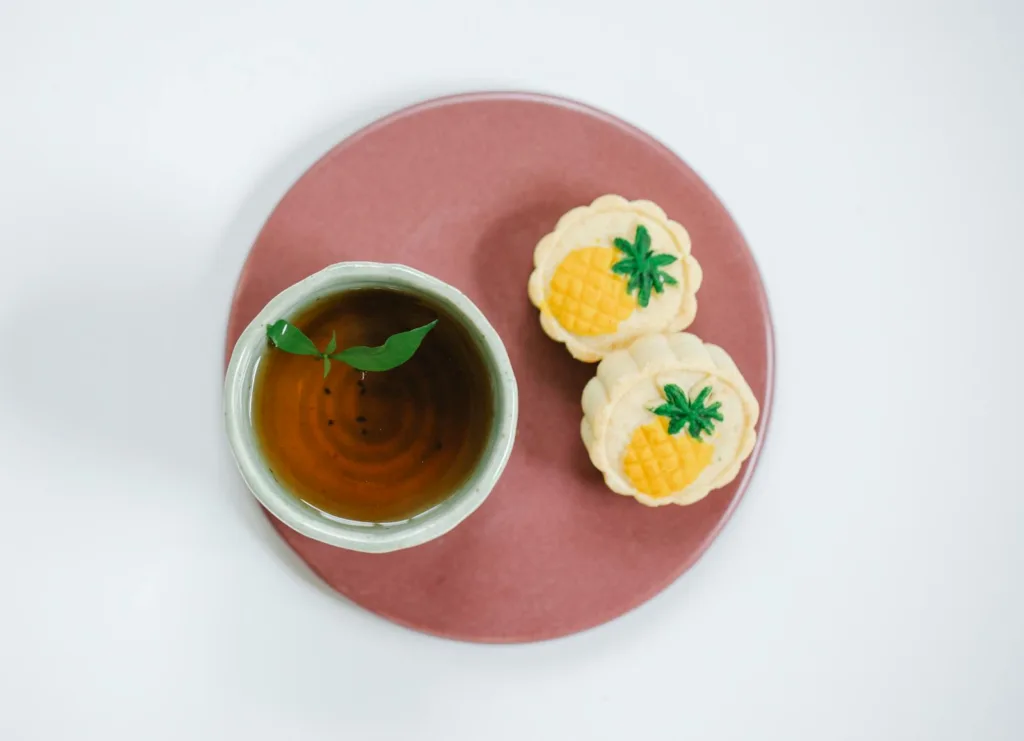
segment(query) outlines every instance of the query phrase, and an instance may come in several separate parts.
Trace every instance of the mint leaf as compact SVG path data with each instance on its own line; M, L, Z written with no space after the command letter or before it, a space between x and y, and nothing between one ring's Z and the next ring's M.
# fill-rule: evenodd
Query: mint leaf
M282 318L267 327L267 335L269 340L279 349L292 354L318 356L323 355L303 332Z
M330 358L343 362L360 371L376 372L389 370L404 364L414 355L428 332L437 324L437 319L428 324L411 330L393 335L382 345L377 347L353 347L331 355Z

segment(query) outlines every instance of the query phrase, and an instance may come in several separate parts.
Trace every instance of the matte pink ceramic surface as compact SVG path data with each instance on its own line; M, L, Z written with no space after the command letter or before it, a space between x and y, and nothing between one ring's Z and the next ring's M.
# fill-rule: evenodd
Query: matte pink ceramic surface
M727 520L750 481L770 412L773 359L771 322L760 276L743 239L724 207L694 172L653 138L605 114L564 100L528 94L477 94L435 100L393 114L341 142L298 181L273 212L254 245L238 285L228 329L228 352L244 327L276 292L330 264L353 259L405 263L458 287L483 310L506 344L520 387L519 437L502 480L482 507L456 530L426 545L384 555L354 553L312 541L274 521L281 535L330 586L375 613L417 630L474 642L525 642L567 635L609 621L656 595L696 561ZM526 293L534 246L564 212L606 193L653 200L687 228L705 275L693 332L731 352L762 406L758 446L735 482L692 506L651 509L606 490L579 437L581 391L597 366L574 361L563 347L544 336Z

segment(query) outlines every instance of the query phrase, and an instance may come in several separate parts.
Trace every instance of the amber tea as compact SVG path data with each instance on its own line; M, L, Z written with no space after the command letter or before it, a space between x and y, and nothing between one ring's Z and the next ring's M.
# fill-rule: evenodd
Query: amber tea
M300 499L326 514L349 520L378 523L402 521L436 506L465 481L482 456L492 419L493 403L487 369L479 348L461 324L440 308L413 296L386 289L365 289L322 298L290 321L321 349L335 336L338 348L381 345L392 335L438 320L413 356L401 366L382 372L365 372L336 361L325 378L321 358L271 351L260 362L253 396L253 422L273 476Z

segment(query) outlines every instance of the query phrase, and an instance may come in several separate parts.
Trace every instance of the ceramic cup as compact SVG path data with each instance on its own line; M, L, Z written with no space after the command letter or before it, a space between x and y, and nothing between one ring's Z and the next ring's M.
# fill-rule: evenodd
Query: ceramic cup
M288 288L272 299L244 330L234 348L225 379L225 413L228 438L241 475L256 498L278 519L303 535L334 546L363 552L380 553L416 546L445 534L469 516L489 495L505 467L514 443L518 412L518 387L502 340L478 308L463 294L444 282L406 266L366 262L351 262L334 264ZM390 288L435 302L466 327L476 341L489 373L494 412L488 440L478 463L465 482L439 505L406 521L392 524L351 523L327 517L295 496L271 475L256 434L251 413L253 388L259 360L270 350L265 327L274 321L296 315L320 297L371 287Z

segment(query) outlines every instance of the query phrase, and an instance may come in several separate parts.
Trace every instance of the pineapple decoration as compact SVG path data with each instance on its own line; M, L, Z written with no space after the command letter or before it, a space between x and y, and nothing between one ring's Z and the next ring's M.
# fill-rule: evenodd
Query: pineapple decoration
M704 403L713 390L705 385L692 401L688 400L684 391L674 384L668 384L663 388L667 402L650 411L661 417L636 429L626 450L624 461L624 473L637 491L653 497L664 497L691 484L711 461L715 446L701 439L703 434L714 434L714 421L724 421L719 409L722 403L716 402L705 408Z
M581 336L594 336L614 333L621 322L629 318L638 307L645 308L649 305L652 290L662 294L665 285L677 285L679 281L661 268L678 260L675 255L653 253L650 248L651 238L646 226L639 224L633 242L620 237L614 239L615 248L626 256L616 262L616 249L602 247L587 247L573 251L558 265L552 278L547 307L556 320L567 330Z
M604 475L606 484L616 493L632 496L645 505L692 504L734 479L755 445L759 404L727 352L688 333L647 335L626 348L607 355L584 390L582 436L593 463Z
M565 344L575 358L592 363L646 333L682 330L692 322L696 312L696 294L703 276L699 265L690 253L690 239L683 226L669 219L661 208L649 201L628 201L613 194L596 199L591 205L571 210L560 219L554 231L543 238L535 248L535 268L529 280L529 298L540 310L541 326L550 337Z

